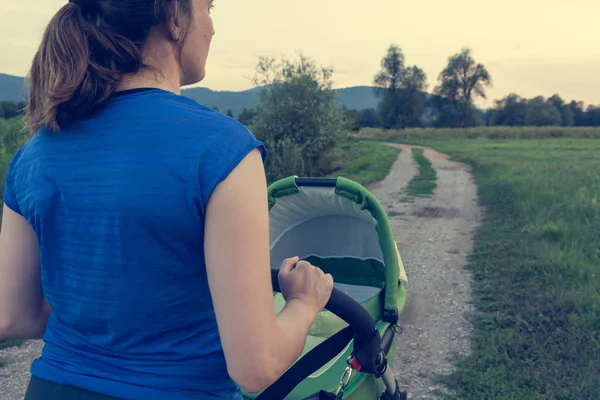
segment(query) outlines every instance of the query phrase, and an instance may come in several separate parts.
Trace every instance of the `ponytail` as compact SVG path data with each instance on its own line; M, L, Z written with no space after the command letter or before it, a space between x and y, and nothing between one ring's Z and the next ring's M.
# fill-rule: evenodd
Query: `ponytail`
M125 75L135 73L142 67L141 47L151 28L166 19L168 12L168 6L177 0L148 0L148 9L141 9L139 1L116 0L110 1L89 1L98 9L88 10L77 4L71 2L63 6L52 19L45 30L41 44L34 58L28 75L29 97L25 115L25 126L32 135L42 128L49 128L56 133L77 119L90 115L106 102ZM111 25L106 23L102 15L110 17Z

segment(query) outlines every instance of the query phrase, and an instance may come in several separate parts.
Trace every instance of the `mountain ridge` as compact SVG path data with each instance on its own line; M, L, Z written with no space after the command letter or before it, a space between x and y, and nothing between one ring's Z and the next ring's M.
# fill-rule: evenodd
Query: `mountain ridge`
M190 98L208 107L218 107L219 110L224 113L230 109L235 116L239 115L244 108L249 109L254 108L258 103L259 99L260 87L256 87L240 91L234 91L226 90L222 91L210 89L205 87L183 88L181 94ZM364 86L354 86L334 89L338 96L337 97L338 104L342 105L350 109L359 110L371 108L376 108L379 101L375 95L372 86L362 85ZM24 96L23 87L25 78L16 76L0 73L0 101L24 101Z

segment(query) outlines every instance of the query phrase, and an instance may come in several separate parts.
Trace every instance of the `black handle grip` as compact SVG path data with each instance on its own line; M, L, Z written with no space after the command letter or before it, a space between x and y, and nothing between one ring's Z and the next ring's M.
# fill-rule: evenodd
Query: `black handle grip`
M337 184L337 178L317 178L309 177L307 178L295 178L295 182L297 186L314 187L328 187L335 188Z
M367 310L356 301L349 296L335 288L333 288L330 298L325 307L329 311L336 315L348 324L354 332L354 339L356 344L366 343L372 340L376 327L375 322ZM275 292L280 292L278 277L279 270L275 269L271 269L272 286Z
M381 353L380 338L374 321L370 314L356 301L344 293L334 288L325 308L343 320L350 326L340 331L313 349L287 370L277 381L258 396L255 400L279 399L284 398L306 377L315 371L335 356L337 352L341 351L353 337L354 341L354 347L353 356L357 359L361 366L360 370L370 373L378 371L379 365L385 362L385 358L378 357ZM272 286L275 292L281 292L278 278L279 270L271 269ZM321 351L319 346L328 346Z

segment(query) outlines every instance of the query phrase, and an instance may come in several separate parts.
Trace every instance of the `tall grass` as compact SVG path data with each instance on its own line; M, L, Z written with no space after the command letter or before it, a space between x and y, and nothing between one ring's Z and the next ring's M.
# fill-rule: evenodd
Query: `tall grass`
M407 186L405 201L410 201L411 198L420 197L430 197L437 186L437 173L435 169L433 169L431 162L428 158L424 156L424 149L414 148L412 150L413 157L418 166L418 172L411 180Z
M472 355L458 361L458 371L442 379L455 390L459 399L600 399L600 263L600 140L559 140L498 141L491 140L420 141L452 155L453 159L471 164L479 189L480 200L486 211L485 221L475 236L475 248L468 267L474 275L474 302L476 312Z
M338 157L340 158L340 167L334 172L328 174L327 177L336 177L341 176L345 178L353 180L363 185L367 185L384 179L390 171L400 152L400 149L376 142L356 140L350 140L340 146L337 150Z
M600 138L600 128L588 127L476 127L472 128L424 129L387 130L372 128L364 128L358 133L357 137L376 140L395 141L402 141L406 143L412 143L415 141L430 140L459 139L532 139L555 138Z

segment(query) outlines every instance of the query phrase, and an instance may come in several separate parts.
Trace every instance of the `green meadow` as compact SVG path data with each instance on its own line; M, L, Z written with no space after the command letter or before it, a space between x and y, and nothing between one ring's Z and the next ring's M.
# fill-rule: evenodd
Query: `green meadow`
M478 186L480 202L485 211L485 219L476 234L474 251L467 266L473 275L474 305L476 309L471 356L457 360L457 372L439 379L455 391L457 399L600 399L600 264L600 141L597 129L568 129L561 135L554 130L535 128L510 130L482 128L467 130L448 130L446 137L443 132L418 130L397 132L363 132L368 138L429 146L451 155L452 159L470 164ZM489 138L502 131L503 137Z

